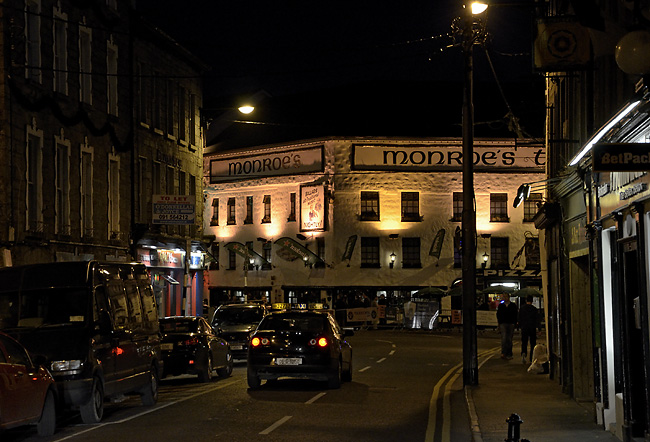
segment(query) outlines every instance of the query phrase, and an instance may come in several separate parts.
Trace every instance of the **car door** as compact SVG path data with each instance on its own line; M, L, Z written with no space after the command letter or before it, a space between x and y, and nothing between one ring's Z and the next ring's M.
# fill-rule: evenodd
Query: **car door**
M42 386L37 379L33 380L29 373L33 368L30 358L22 346L6 336L0 334L0 342L2 346L0 365L0 407L3 424L28 420L32 420L40 415L44 398L43 393L39 390Z
M226 341L218 337L204 318L199 318L199 326L198 328L206 340L215 365L223 365L226 361L226 352L227 348Z

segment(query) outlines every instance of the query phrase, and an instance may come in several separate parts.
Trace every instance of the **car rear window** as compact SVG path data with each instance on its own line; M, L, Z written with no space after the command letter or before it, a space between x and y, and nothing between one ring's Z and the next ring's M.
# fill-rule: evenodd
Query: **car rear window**
M160 328L162 333L193 333L197 331L197 321L160 321Z
M272 315L266 317L259 325L258 330L283 330L311 332L323 332L325 325L325 318L320 316L294 316Z
M233 308L224 308L217 310L214 320L215 324L225 325L248 324L256 324L264 317L264 311L262 308L248 307L235 307Z

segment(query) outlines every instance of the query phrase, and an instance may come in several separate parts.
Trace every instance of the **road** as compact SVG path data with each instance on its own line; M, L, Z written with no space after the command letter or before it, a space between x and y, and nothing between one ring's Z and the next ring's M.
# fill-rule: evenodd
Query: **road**
M326 385L316 381L283 379L262 385L257 391L247 389L245 363L237 364L231 377L215 380L207 384L199 384L194 377L184 376L165 379L161 382L160 397L156 407L143 407L135 396L120 403L107 405L103 422L95 425L84 425L76 413L69 412L61 416L56 434L50 438L38 438L34 427L23 427L5 432L1 439L8 442L39 441L101 442L106 441L178 441L189 440L266 441L435 441L471 440L468 415L459 384L462 356L462 334L457 331L435 332L392 330L360 330L350 340L353 347L353 379L337 390L327 390ZM498 345L497 335L491 333L479 337L479 354Z

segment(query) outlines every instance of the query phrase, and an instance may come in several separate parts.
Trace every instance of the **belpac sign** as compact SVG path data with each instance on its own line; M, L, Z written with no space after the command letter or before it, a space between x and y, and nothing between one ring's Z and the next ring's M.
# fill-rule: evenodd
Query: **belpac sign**
M594 171L601 172L615 172L646 171L650 170L650 143L595 143L592 149L592 166Z

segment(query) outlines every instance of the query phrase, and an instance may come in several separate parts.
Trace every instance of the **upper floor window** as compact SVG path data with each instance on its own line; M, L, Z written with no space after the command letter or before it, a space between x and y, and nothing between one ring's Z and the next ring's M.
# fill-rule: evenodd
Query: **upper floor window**
M107 112L112 115L118 116L118 49L117 45L113 43L112 38L107 43L107 53L106 57L107 69Z
M321 237L317 237L316 240L316 244L317 248L316 253L319 258L321 258L321 260L325 261L325 239Z
M265 270L269 270L273 267L271 266L272 254L272 241L268 241L263 244L262 248L263 252L263 256L266 262L265 261L262 265L262 269Z
M526 269L541 269L541 260L539 242L539 238L535 237L527 237L524 245L525 249Z
M85 26L79 25L79 62L80 76L79 80L80 84L80 101L88 104L92 104L92 30Z
M252 224L253 222L253 197L251 196L247 196L246 199L246 216L244 220L244 224Z
M189 144L193 146L197 145L197 119L196 117L198 108L197 105L197 94L189 94L188 113L189 113L188 118Z
M109 154L108 167L108 231L110 240L119 238L120 230L120 213L119 208L120 200L119 189L120 159L118 155Z
M83 237L93 237L93 160L94 153L92 148L86 144L82 144L81 148L80 195L81 211L80 209L81 221L81 233Z
M212 214L210 224L212 226L218 226L219 224L219 199L217 198L213 198L212 203Z
M490 222L509 222L508 214L507 209L507 193L490 193Z
M236 263L236 253L232 250L228 250L229 253L228 258L228 270L234 270L237 268Z
M360 195L361 205L361 210L360 217L361 221L380 221L379 202L379 192L371 191L362 191Z
M53 84L54 90L63 94L67 94L67 82L68 74L67 57L68 53L67 48L67 14L60 11L55 8L53 16L53 39L54 73L54 80Z
M539 209L539 205L542 201L542 193L531 193L528 197L524 202L524 217L523 222L532 222L534 217Z
M212 270L218 270L219 268L219 243L217 242L213 242L210 246L210 250L209 254L212 259L209 265L209 269Z
M187 141L187 118L186 114L187 112L186 105L187 97L186 99L187 93L186 89L182 86L178 86L178 114L177 118L178 122L178 139L182 141Z
M178 122L175 117L176 89L176 83L172 80L168 80L166 83L166 88L165 92L166 100L166 123L167 133L170 137L175 138L178 136Z
M41 35L40 30L41 20L40 16L41 12L41 0L27 0L25 4L25 36L26 44L25 46L26 78L41 83Z
M138 222L142 223L146 223L148 213L148 209L150 206L149 196L151 195L151 190L146 189L146 185L149 181L147 178L147 158L143 157L139 157L138 159L136 175L136 193L138 213L136 214Z
M263 198L264 212L264 216L262 220L262 223L270 223L271 221L271 196L266 194Z
M380 268L379 255L379 237L361 237L361 267L372 268Z
M161 195L161 163L156 161L152 162L152 195Z
M169 196L170 195L176 194L175 171L176 170L172 167L168 166L166 169L166 192Z
M452 215L452 221L462 221L463 203L463 193L459 192L453 192Z
M453 249L454 251L454 268L462 268L462 232L461 228L457 226L454 233Z
M43 203L42 178L43 156L43 131L29 125L27 128L26 165L26 230L32 232L43 232Z
M162 121L163 103L165 100L163 93L163 80L159 72L154 71L153 76L150 82L152 90L151 91L151 97L153 102L152 111L152 127L160 130L162 127Z
M421 268L420 251L420 237L412 238L404 237L406 238L402 238L402 268Z
M290 196L290 212L287 221L296 221L296 193L291 193Z
M55 229L58 234L66 235L70 235L70 180L70 142L66 140L61 136L55 136L56 153L55 174L55 185L56 189L55 200Z
M402 221L410 222L411 221L422 221L419 212L419 192L402 192L401 197L401 205Z
M505 269L509 268L509 238L505 237L491 237L490 244L490 263L492 268L499 269Z
M230 198L228 199L227 208L227 223L228 225L232 225L236 224L235 207L235 198Z

